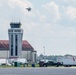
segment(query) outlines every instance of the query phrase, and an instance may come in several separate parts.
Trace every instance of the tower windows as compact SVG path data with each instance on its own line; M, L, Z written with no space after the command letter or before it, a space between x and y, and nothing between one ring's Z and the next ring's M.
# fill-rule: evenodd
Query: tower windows
M19 55L18 54L18 49L16 45L15 47L15 56Z
M11 36L11 56L13 56L13 33Z
M18 52L17 41L18 43L17 37L19 36L15 35L15 56L18 56Z

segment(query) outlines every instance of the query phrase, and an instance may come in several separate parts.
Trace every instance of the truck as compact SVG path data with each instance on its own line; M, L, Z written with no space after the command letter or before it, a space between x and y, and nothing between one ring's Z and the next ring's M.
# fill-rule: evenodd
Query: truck
M42 60L40 60L39 63L39 67L47 67L48 66L47 62L49 61L44 59Z
M63 56L65 57L57 58L57 63L61 63L63 65L61 66L67 67L76 66L76 57L72 56L67 57L69 56L67 56ZM60 66L62 65L57 65Z

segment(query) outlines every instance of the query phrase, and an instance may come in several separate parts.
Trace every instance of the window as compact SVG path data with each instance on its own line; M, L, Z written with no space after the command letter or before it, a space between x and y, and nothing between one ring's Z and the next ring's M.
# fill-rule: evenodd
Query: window
M13 33L11 36L11 56L13 56Z
M15 38L15 56L19 55L18 54L18 49L17 44L18 40L17 39L18 35L16 33Z
M15 32L21 32L21 30L15 30Z
M18 54L18 49L16 45L15 47L15 56L19 55Z
M11 36L11 45L13 45L13 33Z
M9 32L13 32L13 30L9 30Z
M11 56L13 56L13 47L11 47Z

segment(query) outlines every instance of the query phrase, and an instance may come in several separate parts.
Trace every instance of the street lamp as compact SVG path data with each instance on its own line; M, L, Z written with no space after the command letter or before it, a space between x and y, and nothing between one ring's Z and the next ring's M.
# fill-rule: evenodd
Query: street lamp
M44 54L45 57L45 46L43 46Z

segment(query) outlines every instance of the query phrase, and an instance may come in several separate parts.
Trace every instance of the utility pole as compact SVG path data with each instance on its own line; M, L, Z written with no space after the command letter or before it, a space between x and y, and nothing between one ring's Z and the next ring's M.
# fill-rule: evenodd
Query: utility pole
M44 52L44 57L45 55L45 46L43 46Z
M44 54L44 60L45 58L45 46L43 46Z

